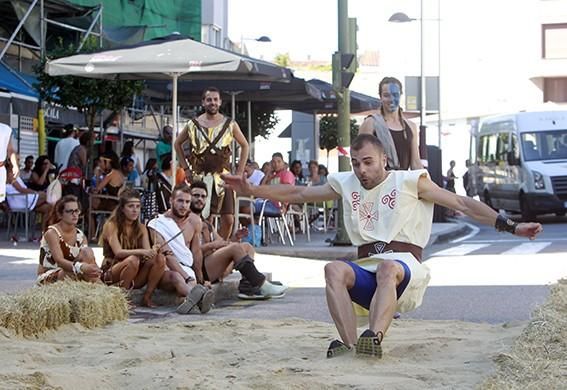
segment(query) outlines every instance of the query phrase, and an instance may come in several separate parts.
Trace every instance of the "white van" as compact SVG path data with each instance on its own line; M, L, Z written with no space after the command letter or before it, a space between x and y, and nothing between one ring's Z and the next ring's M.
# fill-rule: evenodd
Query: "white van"
M476 192L485 203L495 209L502 209L521 213L524 220L533 220L537 214L554 213L561 216L565 215L567 207L567 111L542 111L540 112L520 112L515 114L492 117L483 120L475 139L476 153L471 157L473 164L470 174Z

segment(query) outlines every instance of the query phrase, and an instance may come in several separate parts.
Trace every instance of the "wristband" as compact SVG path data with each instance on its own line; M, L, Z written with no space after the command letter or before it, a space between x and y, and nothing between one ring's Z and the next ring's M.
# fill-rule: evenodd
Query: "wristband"
M80 262L75 262L73 265L73 271L75 275L83 274L81 269L82 263Z
M500 232L504 232L502 231L508 232L512 234L515 234L516 229L518 225L518 223L517 223L512 220L511 219L499 214L497 217L495 224L495 229Z

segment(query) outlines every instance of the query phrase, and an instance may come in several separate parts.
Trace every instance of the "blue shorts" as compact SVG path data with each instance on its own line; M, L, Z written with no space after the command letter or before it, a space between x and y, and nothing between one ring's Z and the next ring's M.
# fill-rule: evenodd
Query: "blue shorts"
M264 215L268 217L273 216L279 216L281 215L281 211L280 207L276 206L272 201L268 200L267 199L266 204L264 210ZM254 213L255 215L259 215L262 209L263 204L265 200L266 199L255 199L254 204Z
M370 306L373 296L377 287L376 273L371 272L365 269L353 262L349 261L345 261L345 263L351 266L355 274L355 285L350 289L348 291L352 301L365 308L368 310ZM411 278L411 272L408 266L403 261L395 260L401 264L404 269L404 275L403 279L396 289L398 300L405 290Z

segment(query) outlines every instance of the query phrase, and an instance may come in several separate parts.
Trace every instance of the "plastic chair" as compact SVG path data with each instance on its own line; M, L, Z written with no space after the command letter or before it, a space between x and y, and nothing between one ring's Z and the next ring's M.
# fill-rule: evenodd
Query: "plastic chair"
M310 242L310 231L309 216L306 202L305 204L299 205L289 205L285 213L287 224L292 227L293 237L294 241L296 239L295 224L295 219L296 215L299 219L300 227L302 234L307 234L307 241ZM301 208L298 210L292 206L298 206Z
M268 227L271 234L278 233L281 241L283 245L286 245L286 241L284 235L284 230L287 235L291 246L294 246L294 242L287 223L285 214L280 211L279 213L269 214L265 212L266 205L269 200L264 198L259 216L259 223L262 228L262 235L265 240L267 238L266 231L266 226Z
M89 194L89 203L88 214L89 218L88 229L88 240L91 240L99 235L101 226L97 217L108 216L112 213L112 210L101 210L93 208L93 200L97 199L101 200L106 199L114 200L118 202L120 197L100 194ZM94 225L97 225L93 236L93 229L94 227L92 221L94 221Z
M255 232L254 205L255 199L252 197L237 196L235 199L235 218L234 229L233 233L236 232L237 228L240 218L244 216L249 218L252 231L251 231L253 242L256 242ZM240 211L240 202L249 203L249 214L242 214Z
M25 197L25 208L10 208L7 214L8 218L7 223L7 238L10 239L13 234L17 236L20 225L25 228L25 236L26 240L30 240L30 223L32 228L31 232L33 235L33 225L32 221L35 221L35 212L29 208L31 208L30 200L28 196L30 194L7 194L6 199L10 198L21 197Z

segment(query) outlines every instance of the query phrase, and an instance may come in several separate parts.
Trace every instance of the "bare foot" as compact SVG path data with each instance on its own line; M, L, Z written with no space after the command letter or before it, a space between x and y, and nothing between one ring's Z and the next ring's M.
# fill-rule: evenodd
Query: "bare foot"
M150 308L154 308L158 306L152 302L151 297L144 296L142 302L142 306L143 306Z

